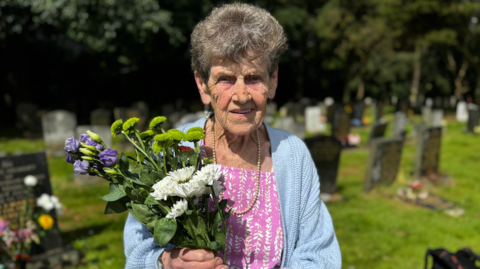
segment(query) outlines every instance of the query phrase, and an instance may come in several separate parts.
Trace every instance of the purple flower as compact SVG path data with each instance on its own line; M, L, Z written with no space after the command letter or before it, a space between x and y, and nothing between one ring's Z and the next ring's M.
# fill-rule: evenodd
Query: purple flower
M85 143L87 145L96 147L100 151L104 149L104 148L101 144L94 141L89 137L85 140L84 144Z
M84 175L88 173L89 166L89 162L85 160L84 161L78 160L76 160L74 164L74 174L77 175L81 174Z
M101 166L102 165L96 162L93 162L92 164L92 168L98 171L103 169L101 167ZM98 174L94 173L90 173L89 171L89 175L91 176L95 176Z
M87 139L91 138L90 137L87 133L83 133L82 135L81 133L80 142L86 143Z
M70 155L67 151L66 154L66 162L69 163L73 164L75 163L75 159L72 157Z
M8 229L9 225L8 221L4 219L0 219L0 232L4 231L4 230Z
M105 150L101 152L100 151L99 157L102 164L108 167L114 167L118 162L118 157L117 150L116 150L109 148Z
M65 145L64 149L68 152L73 153L77 153L79 149L80 145L80 142L78 141L72 136L72 137L66 139L65 144Z

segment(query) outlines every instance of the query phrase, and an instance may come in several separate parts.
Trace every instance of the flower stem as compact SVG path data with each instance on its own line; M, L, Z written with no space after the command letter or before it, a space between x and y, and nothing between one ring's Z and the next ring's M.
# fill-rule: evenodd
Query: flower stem
M220 209L219 204L214 190L213 186L214 185L210 186L211 190L213 195L212 195L217 207L217 210L221 210L221 207ZM224 218L223 215L224 212L220 212L220 214L223 226L224 226L224 231L226 234L226 223ZM223 263L225 263L225 258L226 260L225 254L225 250L223 250Z
M134 140L132 140L123 130L122 132L125 136L134 146L135 147L151 162L156 169L156 170L160 170L159 168L150 156L146 154L144 150L136 144Z

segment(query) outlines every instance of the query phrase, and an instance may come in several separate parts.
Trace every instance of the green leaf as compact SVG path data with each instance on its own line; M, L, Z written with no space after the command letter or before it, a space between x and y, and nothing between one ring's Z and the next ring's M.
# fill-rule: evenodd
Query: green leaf
M189 164L192 166L196 166L198 157L196 152L193 150L188 152Z
M221 215L220 211L217 210L215 217L213 221L212 231L212 235L215 236L219 233L222 232L224 232L222 219L220 213Z
M145 200L144 204L149 205L159 205L161 204L150 195L149 194Z
M138 195L133 189L133 188L127 185L128 186L123 186L125 187L125 191L126 195L132 200L135 201L138 199Z
M104 212L104 214L116 214L121 213L126 211L127 209L126 203L128 202L128 199L122 199L115 201L111 201L107 202L106 208Z
M177 224L175 219L171 219L163 218L161 219L156 221L154 228L154 238L157 243L161 246L165 245L172 239L175 234L177 228Z
M158 220L154 220L150 222L146 225L148 231L153 235L154 233L154 228L157 221Z
M124 173L128 171L129 169L129 163L128 159L123 152L122 154L119 161L119 169Z
M109 202L110 201L116 201L126 196L126 193L120 188L116 185L116 184L110 183L110 193L109 193L106 195L101 197L101 199L102 199Z
M225 233L221 232L219 234L218 232L216 236L215 237L215 241L217 242L221 245L222 249L223 250L225 246L226 242L226 237Z
M131 204L133 211L135 212L138 221L145 225L152 221L157 219L158 217L147 205L135 203Z
M150 174L146 171L141 171L140 176L140 181L149 186L153 186L151 185L155 184L155 178L157 177L155 173L150 173Z
M217 242L215 241L211 243L211 248L214 250L219 251L223 250L223 247Z

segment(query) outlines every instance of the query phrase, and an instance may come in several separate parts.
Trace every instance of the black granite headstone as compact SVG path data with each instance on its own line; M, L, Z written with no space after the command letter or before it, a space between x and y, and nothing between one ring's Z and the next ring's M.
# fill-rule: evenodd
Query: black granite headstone
M317 169L320 179L320 185L321 193L327 193L332 194L337 191L337 176L340 158L341 148L342 148L341 144L338 140L333 137L320 135L304 140L311 154Z
M473 104L469 104L468 107L468 117L467 128L467 132L471 133L474 132L474 128L479 125L480 117L480 112L479 107Z
M389 184L394 182L397 176L399 168L404 140L401 138L378 138L371 141L371 150L367 166L366 176L364 186L364 191L369 192L375 185L382 184Z
M365 106L363 101L359 101L355 103L353 107L353 112L352 117L353 119L357 119L361 120L363 118L363 114L364 112Z
M345 110L346 109L342 106L337 106L334 112L332 124L332 136L337 137L335 138L340 139L346 137L349 133L351 125L351 121L350 116Z
M414 175L416 178L420 178L424 176L428 173L432 173L439 174L439 162L440 150L442 131L442 127L438 127L428 128L424 125L416 125L417 140L415 156Z
M0 217L5 219L11 223L18 223L20 214L25 203L24 194L26 187L24 184L24 178L28 175L33 175L39 180L28 200L32 208L36 208L36 199L44 193L52 195L51 185L50 184L46 157L44 152L39 153L16 156L9 156L0 158ZM35 246L33 249L34 254L38 254L50 250L62 247L62 240L58 231L58 227L55 213L49 212L54 219L55 223L53 228L46 232L46 237L42 238L40 246Z
M388 122L379 122L374 124L368 138L367 144L370 144L373 139L380 138L384 137L388 124Z
M383 117L384 113L383 114L384 102L382 101L377 101L375 105L375 122L378 122Z

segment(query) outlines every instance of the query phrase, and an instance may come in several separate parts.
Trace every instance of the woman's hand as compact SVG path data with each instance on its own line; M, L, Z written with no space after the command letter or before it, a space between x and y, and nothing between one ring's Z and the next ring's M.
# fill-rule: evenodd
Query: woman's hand
M198 250L193 250L185 248L180 249L172 249L164 251L161 260L164 269L228 269L228 267L224 265L220 257L214 257L213 253L202 249Z

